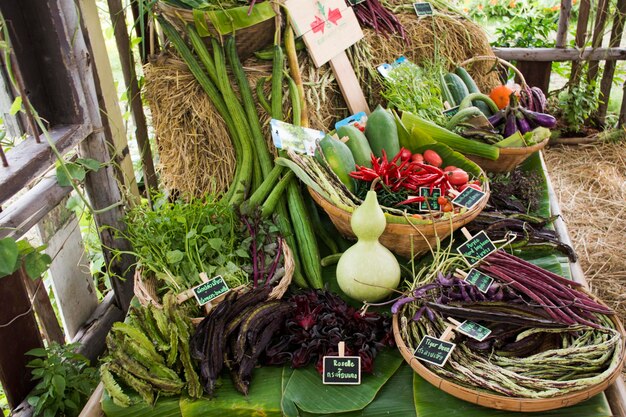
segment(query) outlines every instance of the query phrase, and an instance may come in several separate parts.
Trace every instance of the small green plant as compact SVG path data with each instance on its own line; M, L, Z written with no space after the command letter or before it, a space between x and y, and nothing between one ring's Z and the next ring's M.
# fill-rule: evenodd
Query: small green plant
M597 109L598 101L596 91L597 90L595 82L589 83L583 75L576 84L570 85L568 89L560 92L558 96L558 104L560 112L560 118L565 122L567 131L572 132L578 132L582 130L586 122L592 114Z
M89 360L83 356L74 352L77 344L60 345L54 341L47 349L40 348L34 349L25 354L36 357L26 365L32 369L33 379L39 381L32 393L28 398L28 403L34 407L34 415L46 417L72 417L78 415L97 384L98 380L98 374L96 369L89 366Z

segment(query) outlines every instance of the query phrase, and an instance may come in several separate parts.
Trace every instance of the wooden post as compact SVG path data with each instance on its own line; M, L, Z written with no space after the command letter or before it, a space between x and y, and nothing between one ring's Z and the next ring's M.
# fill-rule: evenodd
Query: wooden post
M27 290L28 295L32 302L34 310L36 314L45 338L49 342L56 342L60 344L65 344L65 338L54 311L44 284L41 278L31 279L24 271L20 270L20 275Z
M559 16L558 27L555 44L556 48L565 48L567 44L567 38L569 23L570 16L572 5L572 0L561 0L560 14Z
M595 116L598 125L604 128L610 94L616 65L616 61L606 61L600 85L600 92L598 98L598 108ZM609 47L619 47L621 42L621 38L623 34L626 14L626 0L617 0L616 8L616 12L614 16L609 44Z
M576 47L582 49L586 43L588 31L588 25L590 10L590 0L580 0L579 11L575 41ZM577 61L572 61L571 71L569 81L570 84L577 84L580 77L580 63Z
M120 168L115 171L124 187L134 196L138 196L139 194L134 172L133 164L129 153L126 129L122 115L116 88L99 18L95 0L79 0L81 11L80 21L84 29L86 46L90 53L93 66L91 67L96 81L95 85L102 127L104 128L107 139L111 144L110 152L114 158L114 162Z
M31 374L26 365L33 358L23 355L29 350L44 346L42 341L32 307L19 271L11 275L0 279L0 294L2 294L2 301L0 305L0 359L0 383L4 389L9 405L13 409L25 398L34 387L35 383L31 379Z
M146 120L135 70L135 63L133 54L130 48L130 39L127 32L126 20L121 0L108 0L109 11L114 30L115 37L122 69L135 126L135 137L139 148L143 171L144 183L147 190L156 190L158 186L148 134ZM150 192L146 195L150 198Z
M72 33L65 32L59 47L65 51L68 57L68 65L72 71L72 80L83 94L79 96L79 105L94 128L94 132L80 144L80 155L103 162L111 162L110 148L116 149L116 144L107 138L103 125L98 98L98 91L91 54L88 49L86 35L82 28L76 5L73 0L57 0L48 3L54 16L58 19L61 27L74 29ZM124 215L123 202L123 195L116 179L115 167L109 164L96 172L89 172L84 182L93 208L99 210L93 215L99 230L105 260L110 271L114 276L111 281L115 294L116 304L125 312L133 296L132 266L135 259L129 255L123 255L114 259L112 250L130 251L130 244L126 239L120 238L117 231L123 231L125 227L122 219Z
M53 258L49 271L56 300L67 338L71 340L97 307L98 301L81 234L79 222L74 213L65 208L65 204L63 202L49 213L38 225L39 232L43 243L47 244L46 253Z
M608 13L609 0L599 0L596 15L592 37L592 42L591 49L595 49L601 47ZM591 82L596 80L599 68L599 61L595 60L590 60L587 76L587 80Z

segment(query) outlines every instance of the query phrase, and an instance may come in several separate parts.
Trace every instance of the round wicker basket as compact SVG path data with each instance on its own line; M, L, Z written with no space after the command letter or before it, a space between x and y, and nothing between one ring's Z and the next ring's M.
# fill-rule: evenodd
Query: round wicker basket
M488 172L498 173L511 172L531 155L536 152L542 149L548 144L549 138L532 146L524 147L519 147L501 148L499 156L497 160L491 160L477 156L471 155L466 155L467 158L473 161L483 169Z
M384 233L378 240L392 252L407 258L423 254L436 247L437 239L443 240L459 228L473 220L483 209L486 205L489 197L489 185L485 180L484 185L485 196L471 209L447 219L436 220L427 224L401 224L388 221ZM309 187L309 192L314 200L328 215L335 226L342 235L348 238L355 238L350 223L351 213L337 207ZM389 216L399 218L399 216L385 214Z
M619 364L611 373L607 379L597 384L582 390L555 397L542 399L516 398L488 392L463 386L443 378L431 371L420 362L406 345L401 335L398 316L396 313L393 317L393 331L396 344L406 362L423 378L431 384L449 394L465 401L489 408L520 412L540 412L570 406L586 400L603 391L617 379L621 376L621 372L624 362L624 351L623 347ZM624 329L618 318L614 315L611 319L622 336L622 343L624 343Z
M136 268L134 275L134 293L138 301L142 306L146 306L152 304L158 308L163 308L156 290L156 279L153 277L145 277L141 268ZM294 257L292 251L287 244L283 240L282 246L284 261L285 274L273 288L269 295L268 299L279 299L285 294L292 280L295 267ZM246 284L233 289L233 290L242 293L249 288ZM212 308L223 299L225 294L211 301Z
M501 173L512 171L533 153L544 148L550 139L545 140L532 146L526 147L504 148L500 148L500 157L496 160L491 160L476 156L470 155L465 155L470 159L475 162L483 169L488 172ZM478 62L489 61L493 61L495 65L499 65L505 68L510 69L515 73L519 80L522 88L526 88L527 84L523 74L515 66L500 58L493 56L476 56L461 63L459 66L471 68L471 64Z
M266 47L274 41L275 25L275 19L271 18L254 25L239 29L236 33L236 46L239 57L243 61L254 53ZM192 10L175 7L159 0L155 5L155 11L163 15L180 33L186 33L185 28L187 24L195 24L194 18ZM207 29L215 36L220 36L207 18ZM249 6L242 6L247 9Z

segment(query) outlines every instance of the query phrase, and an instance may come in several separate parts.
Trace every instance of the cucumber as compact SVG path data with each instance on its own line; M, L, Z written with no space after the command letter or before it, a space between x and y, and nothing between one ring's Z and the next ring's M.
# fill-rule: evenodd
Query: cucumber
M467 87L470 94L477 93L481 93L481 92L475 82L466 69L461 67L457 67L454 71L462 80ZM472 103L472 105L480 109L486 117L490 116L494 113L487 104L481 101L475 100Z
M467 87L461 78L457 75L453 73L449 73L444 75L444 79L452 97L454 101L454 106L460 105L463 99L470 94Z
M464 67L457 67L454 71L455 74L459 76L467 88L469 93L479 93L481 92L473 79Z
M348 174L355 170L355 160L350 150L347 145L339 140L334 138L327 134L319 143L320 146L316 151L315 158L322 163L326 162L330 168L338 177L341 182L347 187L349 191L354 192L356 187L355 180ZM323 155L319 155L319 149L321 148Z
M392 159L400 150L398 133L396 124L393 115L379 105L369 116L366 125L365 134L373 154L377 157L381 157L383 148L387 155L388 159Z
M480 93L472 93L466 97L460 104L460 110L472 106L474 102L484 103L488 108L490 112L489 116L498 112L498 108L496 104L491 98L484 94ZM487 113L484 115L488 117Z
M370 168L372 167L371 158L372 150L364 134L357 128L351 125L342 126L337 130L337 134L340 139L347 137L348 139L345 143L350 150L354 158L356 164Z

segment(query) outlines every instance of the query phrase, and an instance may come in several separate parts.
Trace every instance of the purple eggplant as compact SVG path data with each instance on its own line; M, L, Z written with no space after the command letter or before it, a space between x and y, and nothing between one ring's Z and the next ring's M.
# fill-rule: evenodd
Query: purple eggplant
M535 86L530 89L532 93L531 98L534 103L534 109L530 108L531 111L537 111L542 113L546 111L547 101L545 94L540 88Z
M520 109L524 115L528 120L533 122L539 126L548 128L552 128L556 126L557 122L556 118L551 115L544 113L535 112L525 109Z
M529 122L520 111L516 111L516 121L518 129L520 133L524 134L532 129Z
M502 109L493 115L489 117L488 116L488 120L491 124L494 127L501 124L504 121L505 117L505 113Z
M508 137L515 133L518 130L516 122L517 119L514 112L513 111L509 111L506 118L506 121L503 134L504 137Z

